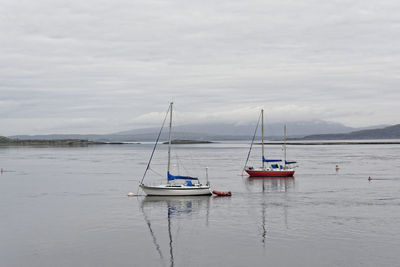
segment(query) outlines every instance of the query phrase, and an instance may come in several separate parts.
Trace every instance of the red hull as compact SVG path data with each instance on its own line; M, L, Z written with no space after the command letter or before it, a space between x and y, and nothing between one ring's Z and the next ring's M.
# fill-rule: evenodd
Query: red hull
M214 190L211 192L218 196L230 196L232 195L230 191L228 192L223 192L215 190Z
M255 177L289 177L293 176L295 172L294 170L288 171L280 171L282 170L277 171L273 171L255 170L245 170L250 176Z

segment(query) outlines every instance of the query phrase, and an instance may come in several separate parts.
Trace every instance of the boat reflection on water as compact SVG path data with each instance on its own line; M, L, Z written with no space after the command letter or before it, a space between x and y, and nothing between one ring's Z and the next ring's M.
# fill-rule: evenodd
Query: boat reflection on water
M260 191L264 193L269 192L290 192L294 191L295 187L295 182L294 177L278 177L280 178L274 177L248 177L245 181L246 186L249 192L250 191Z
M267 200L268 193L276 192L280 192L284 193L283 198L284 203L281 204L282 208L283 206L285 225L288 229L288 213L286 201L286 193L294 191L295 187L295 182L294 177L248 177L245 181L246 187L248 191L253 192L262 192L261 211L261 241L265 249L266 238L267 236L266 210L268 205L268 198Z
M164 211L165 215L167 229L169 242L169 258L170 266L174 267L174 241L172 231L173 233L173 223L175 220L182 220L182 217L189 216L200 213L200 211L204 210L206 211L205 220L205 225L208 226L208 222L210 202L210 196L146 196L142 201L140 207L152 238L153 243L160 257L161 262L165 265L162 247L159 244L157 240L156 234L151 223L152 218L148 214L154 213L158 215Z

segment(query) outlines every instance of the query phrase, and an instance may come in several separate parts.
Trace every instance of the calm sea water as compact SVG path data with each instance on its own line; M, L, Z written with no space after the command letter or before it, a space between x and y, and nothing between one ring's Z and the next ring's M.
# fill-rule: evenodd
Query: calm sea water
M0 167L6 170L0 176L0 266L300 266L400 266L400 145L288 146L288 158L300 162L294 179L251 179L239 175L247 155L248 145L243 143L221 143L201 145L182 145L174 148L174 173L200 176L205 182L205 167L209 167L209 178L214 190L232 191L233 197L127 197L128 192L136 192L152 148L152 144L132 145L107 145L79 148L32 148L26 147L0 148ZM155 156L152 168L145 181L149 183L161 181L166 170L166 147L161 145ZM267 146L267 154L278 158L282 153L281 146ZM260 148L255 146L251 161L258 167ZM336 163L341 168L335 172ZM369 176L376 180L368 181Z

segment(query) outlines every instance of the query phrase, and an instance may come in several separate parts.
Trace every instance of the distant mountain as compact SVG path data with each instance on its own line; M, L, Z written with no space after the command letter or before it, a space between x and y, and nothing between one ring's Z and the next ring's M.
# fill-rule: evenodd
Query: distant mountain
M354 131L349 133L343 134L326 134L310 135L299 139L303 140L345 140L380 139L400 139L400 124L389 126L384 128Z
M146 142L153 141L157 138L158 132L148 132L150 133L136 134L123 134L94 135L76 134L60 134L38 135L20 135L10 136L10 138L22 140L52 140L75 139L80 139L98 142ZM182 139L210 141L235 140L249 140L251 136L213 135L201 133L173 132L173 138L182 140ZM166 141L168 138L168 132L163 131L160 137L160 141Z
M213 123L206 123L204 124L193 124L174 126L173 139L179 139L202 140L212 141L233 140L250 140L254 133L256 123L244 125L243 124ZM24 140L28 139L32 140L45 139L49 140L64 139L83 139L91 141L108 142L131 142L154 141L159 131L159 127L149 128L137 129L109 134L101 134L97 135L93 134L62 134L40 135L21 135L11 136L9 137ZM297 122L287 122L287 131L288 137L297 138L301 138L305 136L328 134L343 134L353 132L360 129L345 126L341 124L323 121L297 121ZM265 132L266 140L282 140L284 123L265 123ZM161 136L160 141L165 141L168 137L167 128L165 128ZM260 137L260 130L258 130L257 137Z
M369 126L363 127L359 127L353 130L356 131L367 130L374 129L378 129L388 127L393 125L384 124L379 125Z
M184 133L196 133L204 135L233 136L252 136L256 127L256 123L243 124L215 123L204 123L202 124L193 124L174 126L174 131ZM322 121L297 121L295 122L290 122L286 123L288 131L288 135L295 136L303 136L313 134L342 133L347 133L358 129L349 127L337 123ZM283 131L284 123L265 123L265 136L283 136ZM159 128L146 128L142 129L137 129L114 133L116 135L133 135L155 133L159 131Z

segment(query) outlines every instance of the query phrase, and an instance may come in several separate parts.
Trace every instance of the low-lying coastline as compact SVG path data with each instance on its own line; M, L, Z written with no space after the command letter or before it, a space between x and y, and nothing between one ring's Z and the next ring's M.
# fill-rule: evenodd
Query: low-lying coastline
M400 141L310 141L308 142L287 142L286 145L369 145L396 144L400 144ZM265 145L282 145L285 143L281 142L264 142ZM256 143L260 145L262 144L260 143Z
M48 140L27 140L13 139L4 137L0 137L0 146L61 146L66 147L64 146L79 147L83 147L91 145L112 144L124 144L121 142L111 142L113 143L105 142L91 141L87 140L77 139L70 139Z
M83 147L91 145L124 144L132 144L132 143L122 142L114 142L92 141L81 139L55 139L53 140L49 139L37 140L13 139L5 137L0 136L0 146L60 146ZM344 140L336 141L331 140L327 141L322 140L320 141L298 141L292 142L290 141L285 144L290 145L385 145L400 144L400 141L395 140L385 141L370 140L362 141L358 140L350 141L342 141ZM211 144L216 143L212 141L180 139L176 139L171 141L172 144ZM283 145L283 142L277 141L275 142L264 142L265 145ZM163 142L163 144L168 144L168 142ZM261 143L256 143L257 145L261 145ZM135 144L141 144L139 143L134 143Z
M177 140L173 140L172 139L171 144L206 144L215 143L210 141L196 140L183 140L175 139ZM168 144L168 142L163 142L163 144Z

